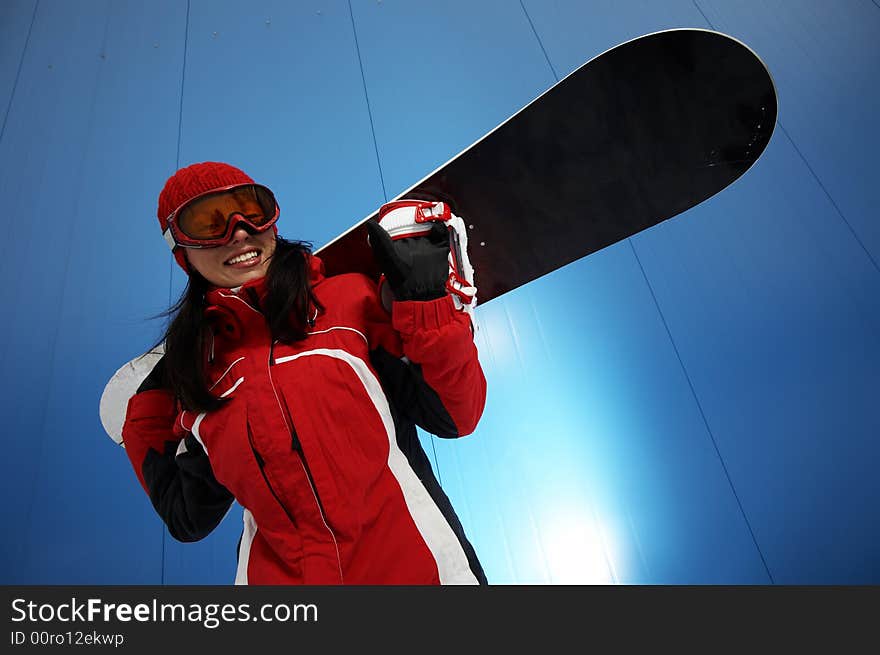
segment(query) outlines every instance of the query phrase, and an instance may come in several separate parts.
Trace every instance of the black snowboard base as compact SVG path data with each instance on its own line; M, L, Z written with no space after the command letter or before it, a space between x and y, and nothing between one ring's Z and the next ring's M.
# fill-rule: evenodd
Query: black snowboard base
M618 46L590 60L454 158L398 197L445 198L469 228L469 256L474 269L479 303L483 303L565 265L677 215L723 190L751 167L767 146L776 124L777 104L774 85L766 66L747 46L727 35L702 29L677 29L646 35ZM317 251L330 275L354 271L378 275L366 238L365 222L377 218L375 213Z

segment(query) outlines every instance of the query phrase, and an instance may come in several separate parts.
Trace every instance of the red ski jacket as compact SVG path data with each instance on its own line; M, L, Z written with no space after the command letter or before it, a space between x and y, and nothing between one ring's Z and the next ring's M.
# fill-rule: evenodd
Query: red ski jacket
M471 434L484 408L486 385L473 340L469 315L456 310L451 298L394 303L390 317L380 303L375 282L355 273L324 278L321 260L311 256L309 269L315 294L323 307L306 339L288 344L273 341L260 308L264 280L248 283L237 291L216 288L206 295L215 338L207 369L212 393L228 400L218 409L206 413L182 412L170 391L152 387L147 380L129 402L123 432L124 445L139 480L174 537L185 542L200 539L216 527L235 499L244 507L244 527L239 546L236 584L464 584L485 582L485 576L447 497L439 486L416 434L415 423L443 438Z

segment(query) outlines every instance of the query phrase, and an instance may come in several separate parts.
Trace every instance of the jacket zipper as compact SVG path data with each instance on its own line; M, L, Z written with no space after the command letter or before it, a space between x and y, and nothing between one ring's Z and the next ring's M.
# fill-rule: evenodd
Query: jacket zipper
M271 367L275 365L274 352L275 340L270 346L268 375L278 406L290 434L292 450L298 454L300 463L307 478L314 498L318 507L322 521L334 544L340 576L340 581L344 583L340 554L337 540L327 520L325 510L321 500L305 454L289 413L278 397L271 371Z

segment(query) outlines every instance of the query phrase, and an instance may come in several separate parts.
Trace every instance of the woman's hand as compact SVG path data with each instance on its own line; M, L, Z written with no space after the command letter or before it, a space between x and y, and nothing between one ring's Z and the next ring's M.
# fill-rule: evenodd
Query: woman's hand
M388 233L378 222L368 221L367 226L369 241L380 270L384 274L396 300L433 300L444 296L447 292L446 285L449 274L449 233L445 224L437 222L432 224L430 231L423 235L393 240Z

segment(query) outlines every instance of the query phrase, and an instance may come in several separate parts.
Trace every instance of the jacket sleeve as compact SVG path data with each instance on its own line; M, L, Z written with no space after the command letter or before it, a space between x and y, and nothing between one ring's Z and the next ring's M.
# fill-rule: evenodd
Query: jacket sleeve
M179 541L190 542L204 538L216 527L225 515L233 500L232 494L215 479L206 452L190 432L182 438L175 433L176 401L168 390L156 388L147 388L143 387L130 399L122 434L125 448L139 481L150 498L155 509L167 526L171 535Z
M389 382L389 367L385 365L386 374L382 376L390 395L394 395L397 406L423 428L439 436L448 437L464 436L473 432L483 411L486 397L486 382L473 340L470 318L466 313L456 310L452 298L447 296L433 301L394 301L392 308L392 327L401 337L403 353L410 363L396 372L396 382Z
M378 375L384 391L393 409L410 421L432 434L445 438L454 438L459 436L458 429L443 404L439 396L425 381L420 367L404 358L395 357L383 348L378 348L370 352L371 362Z

